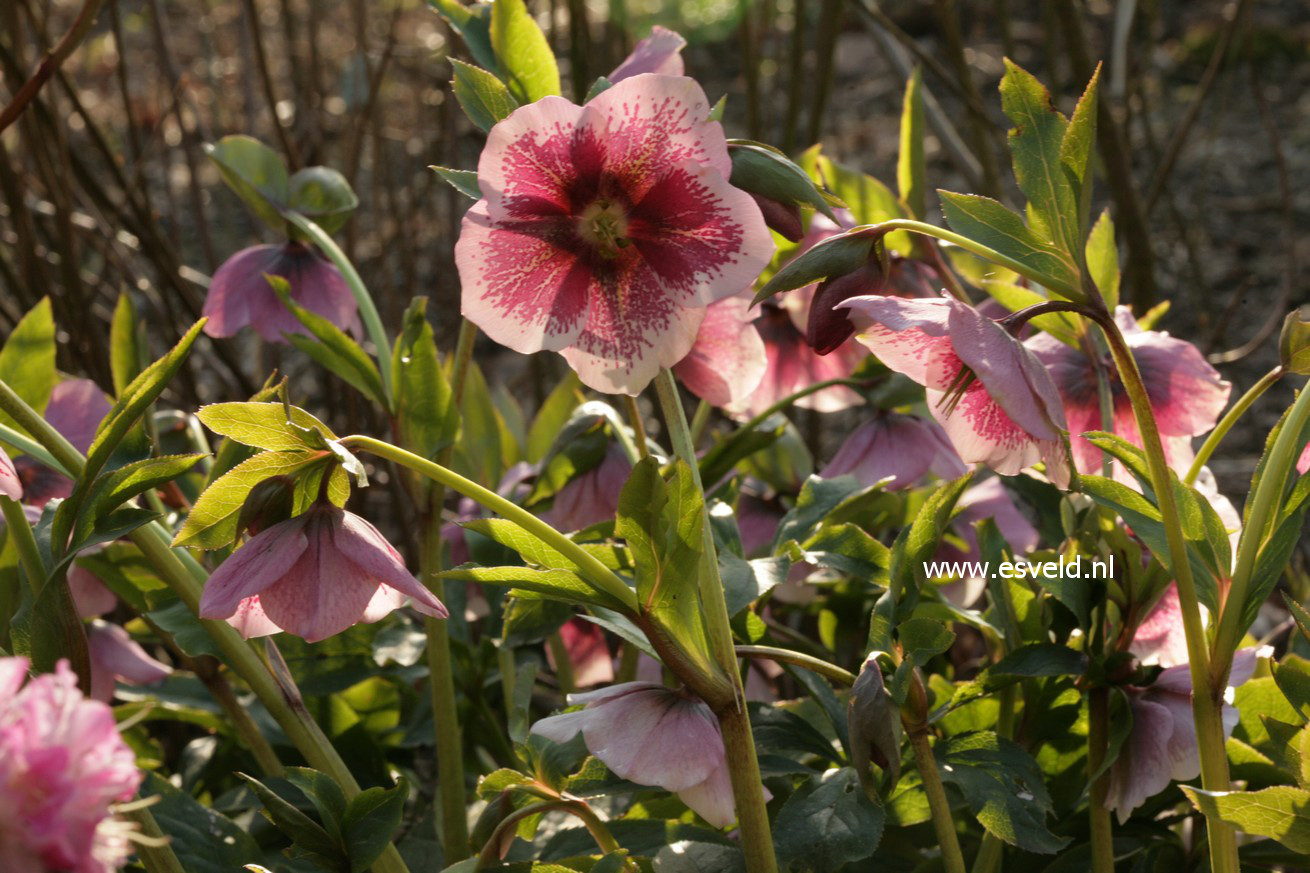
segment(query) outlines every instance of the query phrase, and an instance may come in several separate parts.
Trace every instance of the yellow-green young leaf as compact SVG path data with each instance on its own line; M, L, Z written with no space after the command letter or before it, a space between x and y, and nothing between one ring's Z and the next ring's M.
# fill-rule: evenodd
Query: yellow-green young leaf
M145 353L141 325L137 318L135 307L129 292L123 291L119 297L111 320L110 337L110 360L114 391L116 395L121 394L127 386L141 371L145 364Z
M0 350L0 380L10 387L22 400L39 413L45 409L58 378L55 363L55 329L49 297L38 302L17 324ZM0 410L0 423L16 427L16 422L7 414Z
M498 0L492 5L490 37L500 70L512 93L522 103L534 102L546 96L559 95L561 91L560 77L556 61L545 36L528 10L523 0Z
M430 169L437 173L443 180L464 195L475 201L481 199L482 195L476 171L459 170L430 164Z
M479 129L485 132L509 115L519 105L504 84L493 73L452 58L454 74L452 83L455 96L468 117Z
M1099 63L1093 76L1078 103L1063 136L1060 150L1061 160L1074 191L1075 217L1073 244L1075 251L1088 222L1092 185L1092 175L1090 171L1090 159L1095 136L1098 105L1098 86L1101 67Z
M1295 852L1310 853L1310 792L1288 786L1277 786L1257 791L1210 792L1184 785L1182 789L1197 809L1207 815L1228 823L1251 835L1273 838Z
M1006 68L1000 87L1003 110L1015 125L1009 132L1008 138L1017 183L1029 202L1036 220L1032 232L1066 252L1075 251L1082 241L1078 238L1077 199L1072 182L1064 170L1061 151L1068 122L1053 105L1048 91L1036 78L1007 59Z
M204 549L216 549L231 544L236 536L237 521L247 495L256 484L274 476L296 474L320 459L320 453L306 451L263 452L240 464L211 484L198 498L181 529L174 538L173 545Z
M900 146L897 170L897 179L901 203L910 217L922 221L926 215L925 197L926 191L926 167L924 147L925 126L921 68L916 67L906 86L900 125Z
M99 521L105 515L116 509L128 500L144 492L161 486L181 476L192 468L204 456L200 454L180 454L146 459L124 465L99 478L91 491L75 530L74 541L81 541Z
M1080 297L1078 289L1078 269L1072 258L1053 243L1041 238L1029 228L1021 216L997 201L983 196L939 191L944 215L952 229L1017 261L1058 283L1051 288L1066 296Z
M416 297L406 311L401 332L396 341L392 357L392 393L396 419L402 446L424 458L432 459L455 439L459 428L459 414L440 361L433 332L426 315L427 297Z
M1089 274L1100 293L1108 308L1112 313L1119 302L1120 272L1113 220L1107 207L1102 213L1092 228L1087 241L1085 254Z
M548 569L557 569L575 571L581 569L574 561L516 523L506 519L476 519L463 524L464 529L473 531L513 550L527 563Z
M1296 709L1303 720L1310 720L1310 661L1289 652L1276 667L1274 671L1275 682L1290 704Z
M525 567L478 567L468 566L440 572L436 577L442 579L508 587L516 592L524 592L539 596L530 599L544 599L576 605L581 604L621 610L624 606L617 599L595 588L574 572L563 570L543 570Z
M203 406L196 415L209 429L244 445L271 451L304 450L321 450L322 441L314 439L298 428L316 430L326 439L337 439L331 429L313 415L298 407L285 405L279 402L218 402Z
M282 277L265 275L282 302L311 334L313 338L300 334L284 334L292 344L384 408L389 406L381 377L373 360L355 340L329 320L305 308L290 297L290 285Z

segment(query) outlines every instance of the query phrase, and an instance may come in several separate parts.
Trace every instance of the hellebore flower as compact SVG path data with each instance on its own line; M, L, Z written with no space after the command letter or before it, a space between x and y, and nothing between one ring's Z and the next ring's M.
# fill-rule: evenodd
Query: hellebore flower
M491 129L477 169L483 197L466 214L454 252L462 284L462 312L498 343L525 354L544 350L559 351L587 386L608 393L638 394L662 367L671 367L690 352L707 305L748 288L772 256L773 242L753 199L727 182L731 169L721 125L706 120L710 106L699 84L688 78L642 74L625 79L581 107L554 96L520 108Z
M1122 823L1148 799L1168 787L1171 781L1185 781L1196 778L1201 773L1199 752L1192 713L1192 685L1188 664L1184 663L1163 669L1149 688L1127 687L1132 715L1132 728L1112 767L1107 802ZM1225 738L1230 737L1238 721L1238 710L1230 704L1232 687L1245 683L1253 673L1258 658L1272 655L1271 647L1241 649L1235 653L1230 674L1227 701L1222 708L1222 721Z
M1180 602L1176 583L1171 583L1147 615L1137 626L1130 650L1143 665L1168 667L1188 663L1188 656Z
M121 868L132 852L127 838L132 826L113 817L111 805L131 800L143 779L135 764L135 754L121 738L111 708L101 702L84 698L77 686L77 678L65 660L57 664L55 673L38 676L23 684L28 665L26 658L1 658L0 663L0 868L9 873L43 873L49 869L77 873L105 873Z
M765 345L749 311L749 300L739 295L718 301L707 308L690 353L672 369L690 391L713 406L722 407L745 400L759 385L765 373L767 362Z
M683 76L684 65L681 53L687 42L679 33L657 25L652 28L650 35L639 41L625 60L606 77L614 84L637 75L648 73L669 76Z
M55 385L43 414L47 422L80 452L87 453L98 427L112 407L103 391L92 381L87 379L67 379ZM65 476L48 468L29 456L21 456L14 465L23 484L25 503L40 510L50 499L68 497L72 492L72 481Z
M22 500L23 486L13 462L1 446L0 449L0 494L16 501Z
M159 682L171 675L171 668L152 657L118 625L95 618L86 628L91 670L90 697L107 702L113 698L115 679L131 685L147 685Z
M200 603L200 618L225 619L247 638L285 631L312 642L323 640L359 623L374 623L412 598L418 612L438 618L448 617L446 607L406 569L401 556L372 525L361 517L321 501L299 516L274 524L250 539L217 569L206 584Z
M581 688L613 682L615 677L613 660L603 631L597 624L574 616L559 628L559 634L572 669L574 686ZM548 664L552 670L559 670L553 647L548 646L545 653Z
M1296 466L1297 472L1303 475L1310 470L1310 444L1307 445L1298 459Z
M567 697L571 705L584 704L581 710L549 716L534 723L530 731L562 744L581 733L589 751L621 778L675 792L686 805L717 828L727 827L737 819L720 727L708 705L687 692L671 689L652 682L634 681Z
M1046 475L1061 489L1069 485L1069 473L1064 445L1065 418L1059 396L1050 376L1034 355L995 322L964 303L948 298L924 300L869 295L848 300L842 305L850 309L858 331L857 338L888 367L925 386L933 415L941 423L964 463L984 463L1003 475L1013 475L1041 460L1046 462Z
M291 299L343 329L353 329L357 323L357 303L345 280L337 268L310 246L299 242L289 242L279 245L258 245L241 250L227 259L212 276L202 314L208 318L203 332L213 337L231 337L244 327L251 326L266 342L285 343L284 333L297 334L305 332L301 323L281 302L266 276L279 276L288 282Z
M561 531L577 531L601 522L613 520L617 512L620 493L632 469L630 459L617 443L611 441L606 449L605 455L597 466L580 474L561 487L555 495L550 509L540 515L544 521Z
M912 416L893 413L880 412L874 419L863 424L850 434L820 475L825 479L849 474L866 487L891 477L885 488L895 490L911 487L930 471L942 479L952 479L964 475L968 471L941 427L936 423Z
M952 520L950 529L955 541L943 540L933 557L939 564L952 563L963 566L976 565L981 556L975 524L985 519L994 519L999 532L1017 557L1026 556L1040 545L1040 534L1019 508L999 478L993 477L968 488L957 502L958 511ZM984 577L969 575L940 586L939 593L952 603L963 608L973 605L985 589L987 581Z
M1223 413L1231 388L1194 345L1163 332L1141 329L1127 308L1119 306L1114 316L1141 372L1169 465L1182 472L1193 460L1192 438L1209 432ZM1042 333L1027 339L1025 345L1045 364L1060 394L1072 434L1072 455L1080 473L1099 473L1102 461L1101 451L1079 435L1087 431L1104 430L1097 383L1097 364L1083 352ZM1113 432L1140 447L1141 442L1129 398L1107 353L1100 365L1106 370L1113 400Z

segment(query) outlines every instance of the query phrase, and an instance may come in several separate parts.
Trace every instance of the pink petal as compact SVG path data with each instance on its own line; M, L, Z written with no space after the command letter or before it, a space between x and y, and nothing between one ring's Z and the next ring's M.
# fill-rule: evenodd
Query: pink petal
M600 169L600 159L595 143L577 143L575 133L584 109L560 97L548 96L534 103L519 108L494 126L489 133L478 163L478 183L486 201L485 212L496 220L567 216L576 205L572 191L582 177L593 181Z
M928 403L934 416L942 425L965 464L983 463L1002 475L1013 475L1041 460L1042 449L1029 433L1012 420L988 393L983 383L975 380L964 392L953 409L948 412L943 408L949 404L944 394L934 390L927 391Z
M557 714L540 719L532 724L531 733L537 734L558 743L567 743L579 734L594 715L594 710L583 709L576 711Z
M888 367L931 389L943 391L949 387L959 371L961 362L952 343L949 326L953 302L947 299L915 300L883 296L864 296L849 299L841 306L850 310L857 332L856 338Z
M236 611L225 620L246 639L256 638L282 632L283 628L271 620L265 613L261 604L259 595L255 595L242 600L237 606Z
M305 529L307 517L303 515L274 525L252 538L228 558L209 578L202 594L199 611L200 618L224 619L233 615L242 601L259 594L278 582L296 563L305 552L308 544Z
M152 657L119 626L98 620L87 625L87 640L92 669L92 696L102 700L112 699L115 677L129 684L151 684L162 680L171 674L171 668Z
M306 530L308 545L296 563L273 584L260 592L260 605L268 619L283 629L309 642L317 642L340 633L359 622L378 590L377 584L354 567L334 545L330 532L331 522L320 518L311 520Z
M724 762L724 749L718 725L708 707L700 701L691 700L672 690L661 688L634 692L593 706L594 715L584 726L583 733L589 750L617 775L641 784L658 786L670 791L681 791L705 780Z
M716 828L726 828L736 821L735 801L728 769L726 762L714 770L704 781L677 792L680 799L691 809Z
M551 506L541 517L560 531L578 531L600 522L613 520L617 511L620 493L632 469L631 463L621 447L615 442L606 447L606 454L598 466L582 473L564 485L555 495Z
M946 479L963 476L967 469L942 429L936 423L893 413L880 416L860 426L850 435L820 474L824 479L841 475L852 475L866 487L891 476L892 481L885 486L889 490L911 487L930 470Z
M636 75L650 73L671 76L683 76L684 64L680 52L686 45L686 41L680 34L657 25L652 28L650 35L639 41L625 60L609 74L608 79L614 84Z
M1183 628L1181 608L1176 584L1171 584L1152 609L1140 623L1129 649L1143 664L1170 667L1188 663L1189 658Z
M67 579L69 591L79 616L85 618L100 616L114 609L117 603L117 598L99 578L84 568L74 564L68 572Z
M1270 646L1262 646L1255 648L1249 647L1237 650L1234 654L1230 670L1228 682L1228 687L1238 687L1249 681L1261 658L1267 659L1272 657L1274 652Z
M85 453L92 443L100 423L110 411L111 406L103 391L90 379L67 379L55 386L43 415L47 422L69 441L80 452Z
M863 347L851 340L830 355L820 356L806 343L802 331L795 326L788 313L776 307L766 305L755 324L765 347L765 371L758 387L747 398L728 404L726 411L740 419L750 418L800 390L821 381L849 377L867 355ZM836 412L861 403L861 396L849 387L834 386L801 398L795 405L821 412Z
M16 657L0 657L0 712L3 712L3 701L8 701L16 695L27 677L29 662L26 657L20 656Z
M334 543L337 549L364 574L379 584L413 599L416 609L425 614L444 619L448 614L443 604L408 571L400 554L368 521L352 513L334 509L332 527Z
M690 391L714 406L725 406L745 399L756 389L764 375L767 364L765 347L749 310L749 301L740 295L718 301L708 307L690 353L674 367L674 372Z
M1303 475L1310 470L1310 444L1307 445L1299 457L1296 465L1296 469L1298 473Z
M1196 778L1201 772L1199 749L1193 716L1191 695L1155 692L1153 688L1147 692L1145 699L1156 705L1162 706L1170 711L1173 722L1173 730L1166 747L1171 781L1185 781Z
M279 245L258 245L239 251L222 264L212 277L203 312L208 319L204 332L213 337L230 337L244 327L252 327L266 342L285 343L283 333L302 334L306 331L299 321L279 300L265 275L280 276L288 282L292 299L345 330L355 322L357 305L344 279L335 267L309 246L299 243L287 243Z
M604 633L598 625L580 618L573 618L566 622L559 631L573 671L574 684L579 688L614 682L613 660L606 642ZM546 647L546 659L552 669L558 669L552 647Z
M969 488L961 497L958 503L960 510L954 522L957 528L988 518L993 519L1006 542L1019 554L1026 554L1036 549L1040 543L1040 536L1037 530L1019 508L999 478L993 477Z
M1232 385L1224 380L1193 344L1172 337L1166 332L1141 330L1127 308L1120 306L1116 311L1116 318L1142 372L1161 433L1165 435L1190 437L1202 435L1212 429L1224 411Z
M0 448L0 494L18 502L22 499L23 487L13 462L3 448Z
M1175 728L1175 720L1169 707L1138 697L1131 701L1133 722L1131 731L1111 769L1111 780L1107 803L1116 813L1121 824L1126 821L1134 809L1168 786L1171 779L1172 762L1169 756L1169 742Z

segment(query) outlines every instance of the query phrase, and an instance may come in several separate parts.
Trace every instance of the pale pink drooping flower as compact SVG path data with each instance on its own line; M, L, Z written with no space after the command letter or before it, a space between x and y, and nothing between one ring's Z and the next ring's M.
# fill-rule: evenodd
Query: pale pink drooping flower
M639 74L650 73L668 76L683 76L684 65L681 53L687 41L675 31L657 25L652 28L650 35L639 41L626 59L607 76L610 82L615 84Z
M852 432L820 474L824 479L849 474L866 487L890 478L884 487L889 490L897 490L911 487L930 472L944 479L958 478L966 473L967 469L941 427L934 422L908 415L881 412Z

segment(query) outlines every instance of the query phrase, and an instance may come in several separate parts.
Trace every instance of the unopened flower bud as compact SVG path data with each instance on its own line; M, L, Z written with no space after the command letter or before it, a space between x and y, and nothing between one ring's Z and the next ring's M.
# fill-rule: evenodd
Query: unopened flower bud
M786 204L771 198L748 192L759 207L767 226L791 242L798 242L804 234L799 206L792 204Z
M253 536L273 525L290 518L293 510L295 483L289 476L275 476L260 482L250 490L242 506L238 519L237 531L239 536L243 531Z
M890 776L895 783L900 771L901 722L899 709L886 690L876 656L870 655L852 688L847 711L852 761L862 780L867 778L869 762L875 763Z
M820 355L826 355L836 350L854 334L855 326L847 309L836 307L852 297L879 294L884 291L884 276L878 260L872 257L865 265L851 273L826 280L819 284L812 301L806 328L806 342Z
M1310 304L1305 304L1290 313L1285 319L1280 337L1279 351L1281 364L1286 371L1300 375L1310 375Z

